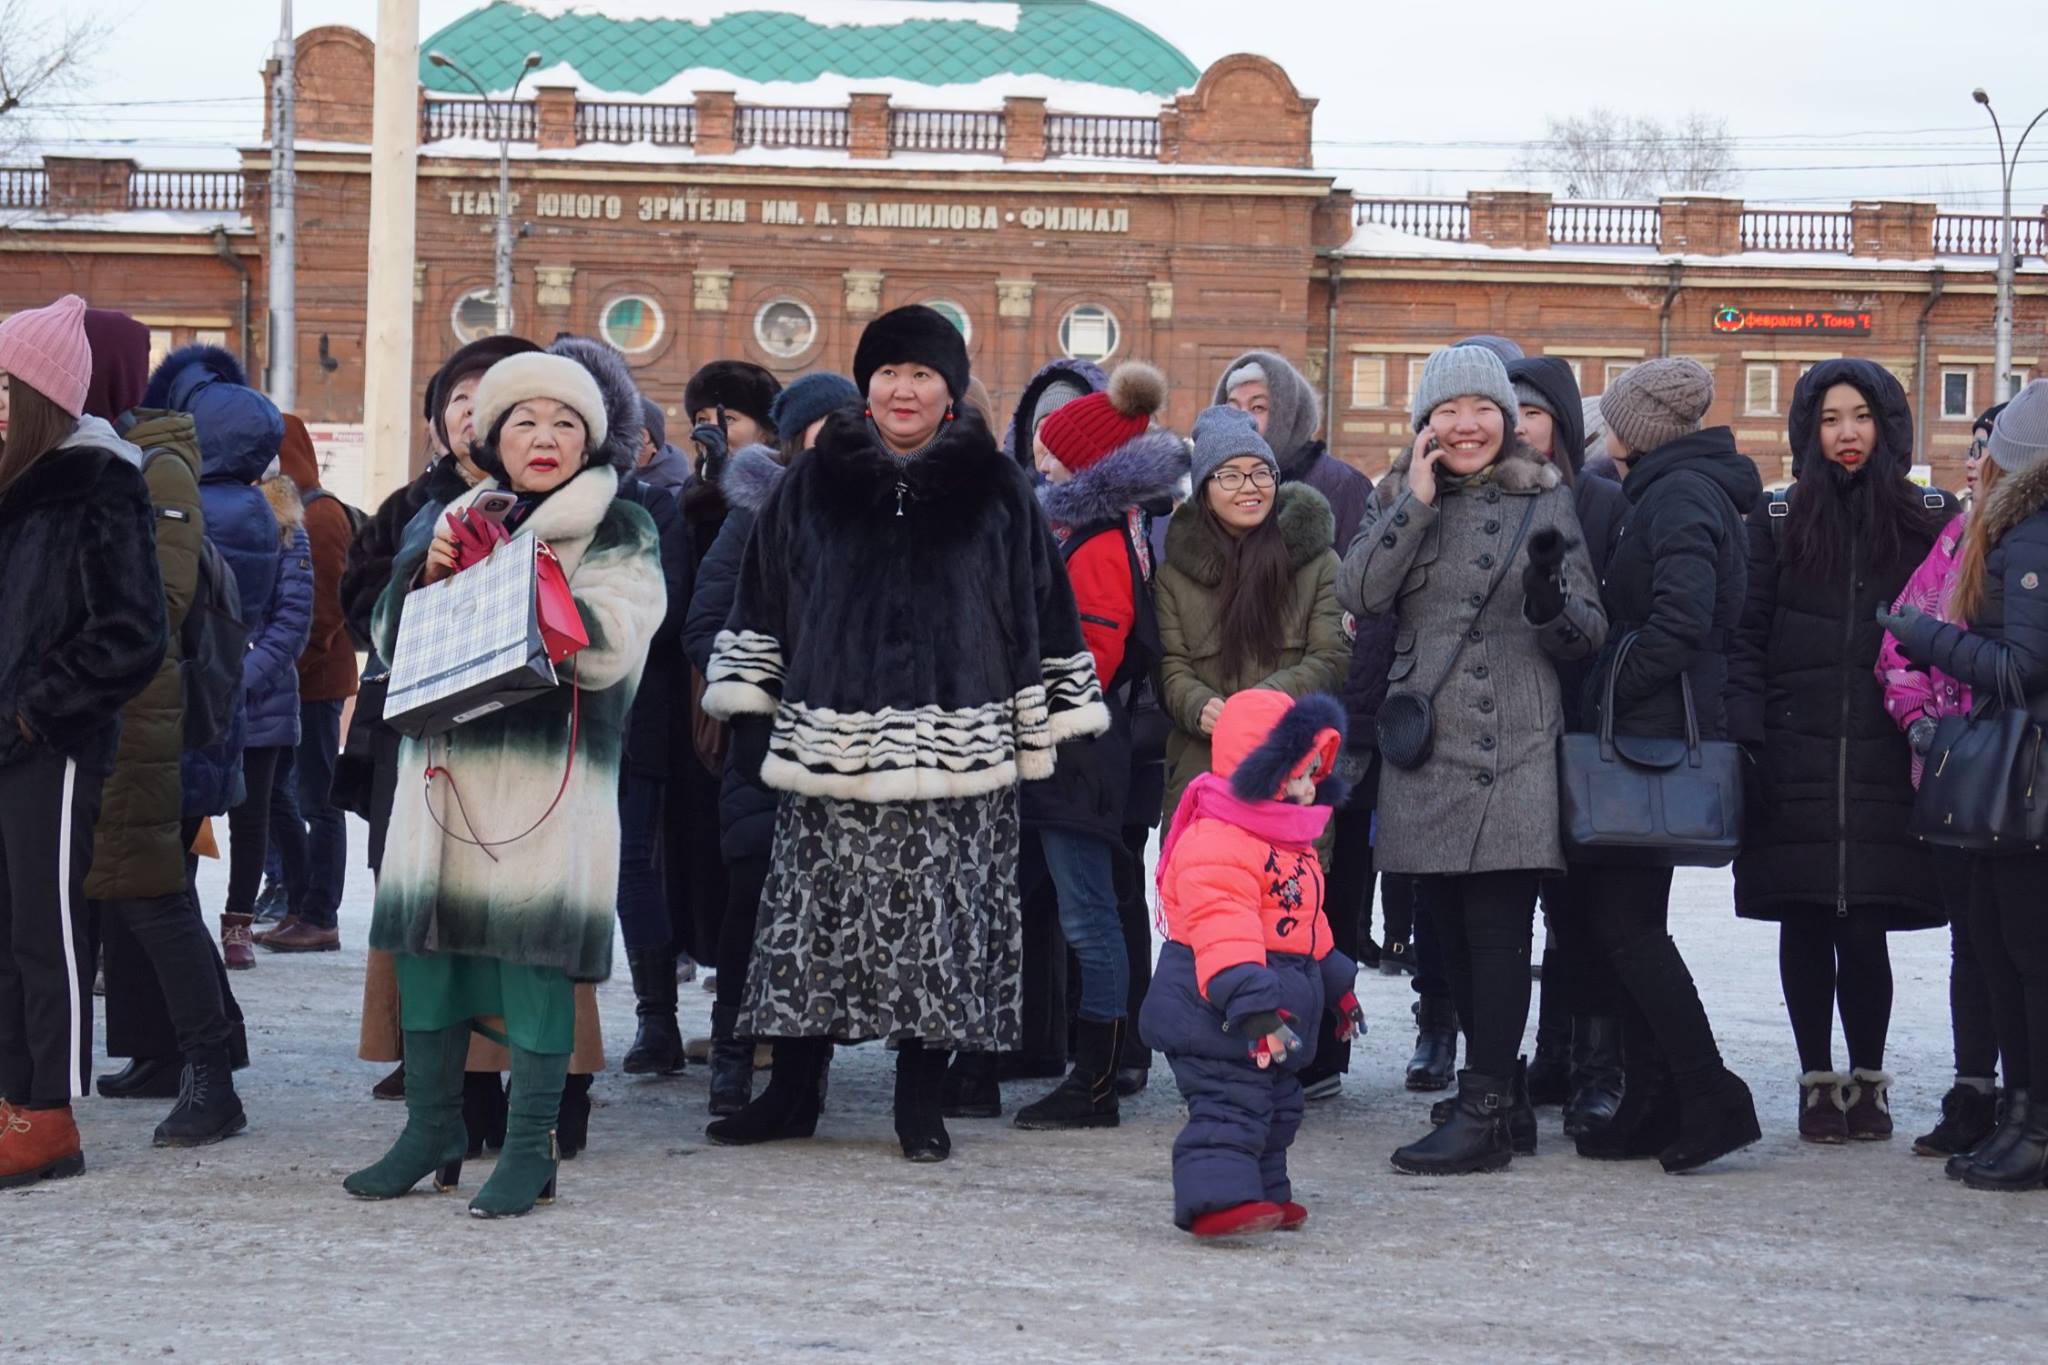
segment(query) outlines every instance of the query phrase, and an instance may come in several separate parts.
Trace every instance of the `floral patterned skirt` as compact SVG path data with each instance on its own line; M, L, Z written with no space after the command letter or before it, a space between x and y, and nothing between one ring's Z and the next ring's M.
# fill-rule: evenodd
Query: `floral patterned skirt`
M1021 1041L1022 924L1016 877L1020 836L1016 793L1013 787L981 797L879 804L791 795L782 797L739 1028L751 1037L819 1037L847 1041L915 1039L934 1047L975 1051L1015 1049Z

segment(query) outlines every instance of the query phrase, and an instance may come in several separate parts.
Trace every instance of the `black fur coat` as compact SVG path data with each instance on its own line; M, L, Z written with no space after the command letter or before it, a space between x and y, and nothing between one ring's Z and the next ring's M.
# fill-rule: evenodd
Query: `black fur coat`
M1052 774L1056 744L1106 729L1108 716L1054 539L1020 468L1002 456L981 420L965 412L916 457L900 458L885 449L861 413L846 410L828 419L813 450L798 459L761 509L742 563L735 605L712 656L704 707L723 719L752 714L776 718L761 778L772 788L805 795L879 803L969 797Z

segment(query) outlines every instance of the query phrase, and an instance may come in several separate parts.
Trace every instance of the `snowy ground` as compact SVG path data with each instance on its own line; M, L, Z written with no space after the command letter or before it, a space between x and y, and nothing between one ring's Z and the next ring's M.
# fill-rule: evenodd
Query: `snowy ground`
M350 888L341 954L264 959L237 979L256 1060L239 1079L252 1121L248 1134L195 1154L152 1151L148 1135L165 1105L94 1100L80 1107L90 1169L85 1177L0 1196L0 1353L56 1359L895 1360L2040 1360L2048 1195L1971 1194L1908 1150L1950 1079L1943 934L1894 939L1898 996L1891 1055L1899 1141L1823 1150L1796 1141L1794 1063L1776 979L1773 930L1733 919L1724 873L1680 874L1676 923L1731 1061L1759 1092L1767 1136L1760 1146L1690 1177L1577 1159L1545 1110L1542 1152L1500 1175L1431 1182L1392 1174L1387 1153L1424 1130L1429 1099L1399 1088L1412 1037L1407 979L1367 975L1359 986L1372 1026L1342 1097L1314 1108L1293 1156L1298 1196L1315 1211L1306 1231L1242 1250L1197 1247L1169 1224L1168 1151L1180 1114L1169 1080L1129 1105L1120 1131L1025 1135L1002 1122L955 1122L953 1161L913 1167L897 1156L888 1118L888 1059L874 1046L840 1054L821 1137L811 1143L729 1151L704 1142L704 1079L599 1078L592 1148L564 1170L561 1202L514 1224L470 1220L461 1200L423 1194L391 1204L356 1203L339 1190L341 1175L381 1153L403 1111L367 1098L381 1069L353 1057L368 908L366 873ZM613 1060L631 1037L631 990L618 978L602 990ZM686 1024L706 1030L709 996L687 986ZM203 890L217 905L222 870L209 863Z

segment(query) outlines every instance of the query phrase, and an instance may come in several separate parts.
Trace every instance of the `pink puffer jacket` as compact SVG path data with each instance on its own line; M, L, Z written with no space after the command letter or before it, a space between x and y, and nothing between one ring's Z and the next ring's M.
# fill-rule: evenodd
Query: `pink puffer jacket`
M1907 661L1893 635L1885 634L1874 670L1883 688L1886 709L1902 731L1923 715L1937 719L1968 712L1971 704L1970 687L1938 671L1919 668ZM1968 511L1950 520L1895 602L1894 609L1908 605L1948 622L1947 606L1960 566ZM1924 761L1916 752L1912 759L1912 780L1918 788Z

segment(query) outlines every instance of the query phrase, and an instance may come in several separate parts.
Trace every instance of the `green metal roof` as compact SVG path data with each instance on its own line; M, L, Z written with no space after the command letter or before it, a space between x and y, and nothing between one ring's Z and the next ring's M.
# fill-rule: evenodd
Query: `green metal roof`
M593 87L626 95L645 95L690 68L719 69L751 82L808 82L829 75L861 79L889 78L937 86L1026 74L1168 96L1193 86L1201 73L1184 55L1144 26L1092 0L1008 0L1020 11L1014 29L952 17L886 23L837 24L794 13L720 6L726 12L706 23L682 18L618 19L595 13L537 13L512 0L494 0L434 33L423 45L419 79L430 90L463 93L470 89L457 76L428 64L424 53L438 49L469 69L490 90L509 89L527 52L542 52L545 68L568 63ZM957 0L944 6L949 15L960 12Z

